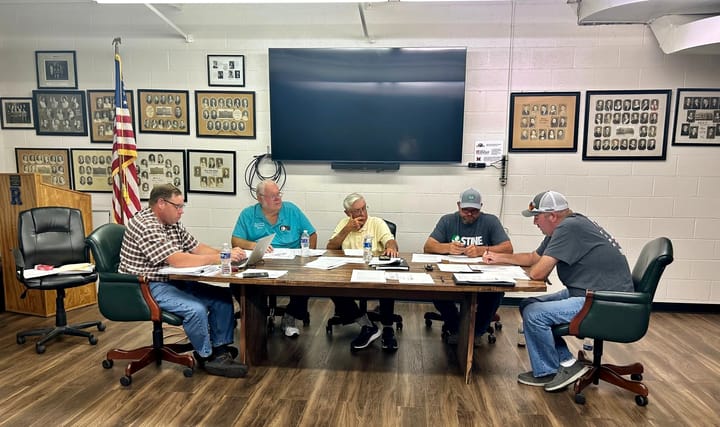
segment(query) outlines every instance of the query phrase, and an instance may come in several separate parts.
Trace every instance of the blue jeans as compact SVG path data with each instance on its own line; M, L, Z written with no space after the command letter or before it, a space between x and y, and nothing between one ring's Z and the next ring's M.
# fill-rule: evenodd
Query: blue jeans
M173 281L169 282L150 282L149 286L152 295L162 310L175 314L183 318L183 328L195 350L203 357L209 357L212 353L212 348L232 343L235 324L233 300L229 289L191 281Z
M553 337L552 326L567 323L580 311L585 301L585 297L571 297L566 288L556 293L533 298L533 302L523 308L521 312L523 320L524 333L528 352L534 376L539 377L557 373L561 362L574 358L562 337Z

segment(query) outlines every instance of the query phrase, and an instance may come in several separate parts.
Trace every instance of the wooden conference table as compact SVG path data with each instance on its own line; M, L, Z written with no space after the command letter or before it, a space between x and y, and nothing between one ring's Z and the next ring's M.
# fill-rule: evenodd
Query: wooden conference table
M455 285L453 279L453 273L440 271L437 267L427 273L433 278L434 284L403 284L389 279L386 283L368 283L350 282L353 269L371 269L364 264L351 263L329 270L323 270L302 267L306 263L312 261L317 257L304 258L297 256L293 260L279 259L267 259L256 268L274 270L287 270L287 274L277 279L261 278L245 278L221 276L203 277L184 275L171 275L170 279L229 283L240 307L241 319L240 325L239 360L249 365L257 364L267 358L267 295L336 296L428 301L437 300L452 300L461 302L461 319L457 351L459 366L464 370L466 382L470 381L475 334L475 322L478 292L544 292L547 286L541 281L518 280L515 287L480 285ZM399 254L406 259L410 266L409 272L426 273L423 263L411 263L412 254ZM325 256L343 256L342 251L328 251Z

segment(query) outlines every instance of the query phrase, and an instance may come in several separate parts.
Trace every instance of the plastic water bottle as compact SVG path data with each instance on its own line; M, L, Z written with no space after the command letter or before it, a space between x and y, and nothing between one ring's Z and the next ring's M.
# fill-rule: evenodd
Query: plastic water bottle
M300 239L301 253L301 257L306 257L310 256L310 248L309 246L310 242L310 238L308 233L307 230L303 230L303 232Z
M583 350L586 351L591 352L593 351L594 343L593 339L591 338L585 338L583 342Z
M232 274L231 259L231 252L230 247L228 243L224 243L222 249L220 253L221 267L221 274L225 276L229 276Z
M364 238L363 243L363 259L366 264L369 264L372 259L373 254L372 251L372 236L367 234Z

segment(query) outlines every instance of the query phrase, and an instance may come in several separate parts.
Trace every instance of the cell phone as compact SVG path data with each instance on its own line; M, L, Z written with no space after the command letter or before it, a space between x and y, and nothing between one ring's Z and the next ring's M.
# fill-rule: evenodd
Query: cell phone
M384 261L388 261L392 258L388 255L381 255L380 257L379 255L379 260Z
M243 273L243 278L264 278L268 277L268 273L266 272L250 272L248 273Z

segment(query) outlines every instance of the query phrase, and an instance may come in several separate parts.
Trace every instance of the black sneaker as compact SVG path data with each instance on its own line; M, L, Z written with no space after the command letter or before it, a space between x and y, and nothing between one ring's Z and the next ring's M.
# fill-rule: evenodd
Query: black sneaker
M560 390L573 383L591 368L577 359L571 367L565 367L561 365L554 379L544 386L545 391L550 392Z
M224 345L222 346L213 348L213 352L211 356L207 358L201 357L197 351L193 351L193 355L196 361L197 366L202 369L207 361L207 360L217 356L225 352L229 353L232 359L236 359L239 354L239 351L236 347L228 345Z
M517 381L522 384L533 386L544 387L552 381L556 374L549 374L544 376L538 377L534 377L532 371L519 374Z
M367 347L375 340L380 337L382 333L377 326L373 325L374 326L362 326L360 334L351 342L351 351L356 351Z
M223 352L223 353L205 362L204 367L208 374L233 378L237 378L244 377L248 371L248 366L232 360L232 355L228 352Z
M394 331L392 327L384 327L382 333L382 337L381 341L382 345L382 350L386 352L393 352L397 351L398 347L397 339L396 339Z

